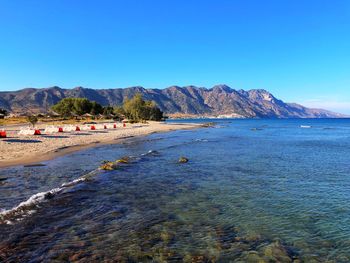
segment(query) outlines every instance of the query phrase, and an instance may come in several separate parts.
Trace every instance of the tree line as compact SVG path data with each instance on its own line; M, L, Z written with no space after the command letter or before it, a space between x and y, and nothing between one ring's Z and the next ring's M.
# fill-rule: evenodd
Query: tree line
M125 117L131 121L137 122L149 120L159 121L163 119L163 112L156 106L155 102L151 101L144 100L141 94L137 93L133 98L125 100L122 106L115 106L117 107L108 106L104 107L96 102L89 100L85 98L67 98L63 99L50 108L55 112L64 117L81 116L87 113L92 115L96 115L101 114L107 116L111 115L121 117Z
M83 115L87 113L94 115L96 115L102 113L103 109L103 107L99 104L95 102L89 100L85 98L64 98L56 104L55 105L51 107L51 109L60 115L64 117L71 117L75 115L79 116Z

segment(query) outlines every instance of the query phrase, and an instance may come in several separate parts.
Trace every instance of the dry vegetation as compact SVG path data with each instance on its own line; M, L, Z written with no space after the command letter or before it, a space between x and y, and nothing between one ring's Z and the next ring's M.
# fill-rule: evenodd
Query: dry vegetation
M0 119L0 125L8 125L19 124L28 123L27 118L25 117L14 117L12 118Z

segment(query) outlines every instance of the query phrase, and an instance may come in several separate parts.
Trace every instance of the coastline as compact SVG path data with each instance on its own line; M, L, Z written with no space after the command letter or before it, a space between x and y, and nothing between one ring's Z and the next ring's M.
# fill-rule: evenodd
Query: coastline
M109 144L117 144L122 142L131 138L144 136L156 133L168 132L178 130L188 130L203 127L203 124L185 123L169 123L150 122L146 124L129 124L129 127L123 129L120 124L116 130L99 130L95 131L67 132L58 134L39 136L11 136L8 138L0 140L0 169L14 166L35 164L46 161L75 152L90 148L97 147Z

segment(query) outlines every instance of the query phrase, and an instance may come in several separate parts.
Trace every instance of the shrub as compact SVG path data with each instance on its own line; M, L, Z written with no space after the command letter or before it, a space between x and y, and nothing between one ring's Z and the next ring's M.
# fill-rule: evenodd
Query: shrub
M29 116L27 116L27 121L31 123L34 129L36 122L37 124L38 120L37 116L31 115Z

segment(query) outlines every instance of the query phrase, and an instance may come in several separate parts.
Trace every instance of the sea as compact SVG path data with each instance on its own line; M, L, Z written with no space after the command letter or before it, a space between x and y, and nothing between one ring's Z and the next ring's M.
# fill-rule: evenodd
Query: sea
M212 127L153 134L145 137L131 138L121 143L87 149L44 162L42 166L19 166L0 169L0 262L350 262L350 119L240 119L188 120L168 121L168 125L181 122L213 123ZM127 156L129 161L113 171L98 170L102 162L108 160L113 161ZM188 163L179 163L179 157L187 157Z

